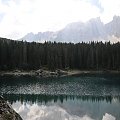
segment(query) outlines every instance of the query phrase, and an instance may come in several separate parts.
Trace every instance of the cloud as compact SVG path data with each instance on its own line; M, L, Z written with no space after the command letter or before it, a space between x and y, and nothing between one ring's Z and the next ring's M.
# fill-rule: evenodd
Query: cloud
M98 0L86 0L86 1L99 8L101 13L105 10L104 9L101 5L100 1Z
M0 13L0 22L3 20L4 14L5 13Z
M0 10L3 15L0 16L1 20L0 25L1 30L0 31L0 36L16 39L21 37L27 33L30 32L36 33L40 31L45 31L50 30L55 31L63 28L67 24L71 22L80 21L86 21L93 17L95 17L99 16L99 9L88 2L86 2L82 0L57 0L22 0L18 1L12 0L8 0L5 2L4 0L0 0Z
M120 16L120 0L108 0L110 1L106 0L99 0L99 1L101 5L104 9L104 11L101 15L100 18L101 16L102 21L104 21L106 23L111 21L112 20L114 15L116 15Z
M111 1L105 0L0 0L0 36L14 39L18 39L22 37L26 34L30 32L37 33L37 32L50 31L54 31L59 30L65 27L68 23L80 21L85 22L92 18L94 18L100 16L103 22L107 23L107 22L111 21L113 16L116 15L120 15L120 0L109 0Z
M0 0L2 4L9 5L8 2L9 4L10 0Z

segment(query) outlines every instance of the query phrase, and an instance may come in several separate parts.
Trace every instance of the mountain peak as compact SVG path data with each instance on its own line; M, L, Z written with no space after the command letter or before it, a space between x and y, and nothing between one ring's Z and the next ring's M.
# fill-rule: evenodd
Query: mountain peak
M120 16L115 15L113 18L113 20L120 20Z
M96 17L98 18L93 18L88 21L89 22L101 22L101 21L100 17Z
M22 38L23 40L32 41L40 41L38 42L45 41L49 41L66 42L73 42L75 43L84 41L85 42L98 40L96 41L103 40L107 40L112 37L109 36L114 36L118 38L120 38L120 16L116 16L115 14L112 21L106 24L105 24L101 21L100 17L90 19L89 21L85 23L81 22L76 22L68 24L65 28L59 31L55 32L48 31L44 32L39 32L36 34L30 33L26 35L26 36Z

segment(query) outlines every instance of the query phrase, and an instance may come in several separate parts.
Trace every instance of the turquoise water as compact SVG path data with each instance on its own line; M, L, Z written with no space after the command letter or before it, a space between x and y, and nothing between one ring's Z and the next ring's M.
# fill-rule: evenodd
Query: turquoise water
M1 76L0 79L0 92L8 102L10 102L13 108L21 115L24 120L119 120L120 118L120 75L118 74L84 74L82 75L73 76L69 77L53 78L43 78L37 77L23 76L19 77L9 76Z

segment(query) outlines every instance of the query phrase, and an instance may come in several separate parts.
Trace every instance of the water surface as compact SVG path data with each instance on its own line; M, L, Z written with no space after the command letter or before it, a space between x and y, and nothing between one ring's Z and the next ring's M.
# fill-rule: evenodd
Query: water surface
M10 102L15 110L21 115L24 120L119 120L120 118L120 75L118 74L82 74L84 75L79 75L75 76L58 78L44 78L25 76L18 77L10 76L1 76L0 79L0 93L4 96L6 100Z

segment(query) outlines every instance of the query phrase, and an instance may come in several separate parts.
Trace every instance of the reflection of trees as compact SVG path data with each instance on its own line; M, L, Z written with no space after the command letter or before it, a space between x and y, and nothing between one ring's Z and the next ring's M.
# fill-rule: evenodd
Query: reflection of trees
M3 97L7 100L12 103L17 101L21 101L21 103L25 102L29 102L36 103L36 102L41 103L45 103L45 104L52 101L56 102L60 101L62 103L65 101L70 100L74 100L74 99L78 100L87 101L95 102L104 101L109 102L111 103L113 99L117 99L120 103L120 96L113 96L115 97L109 96L92 96L88 95L82 96L66 95L43 95L27 94L4 94Z

